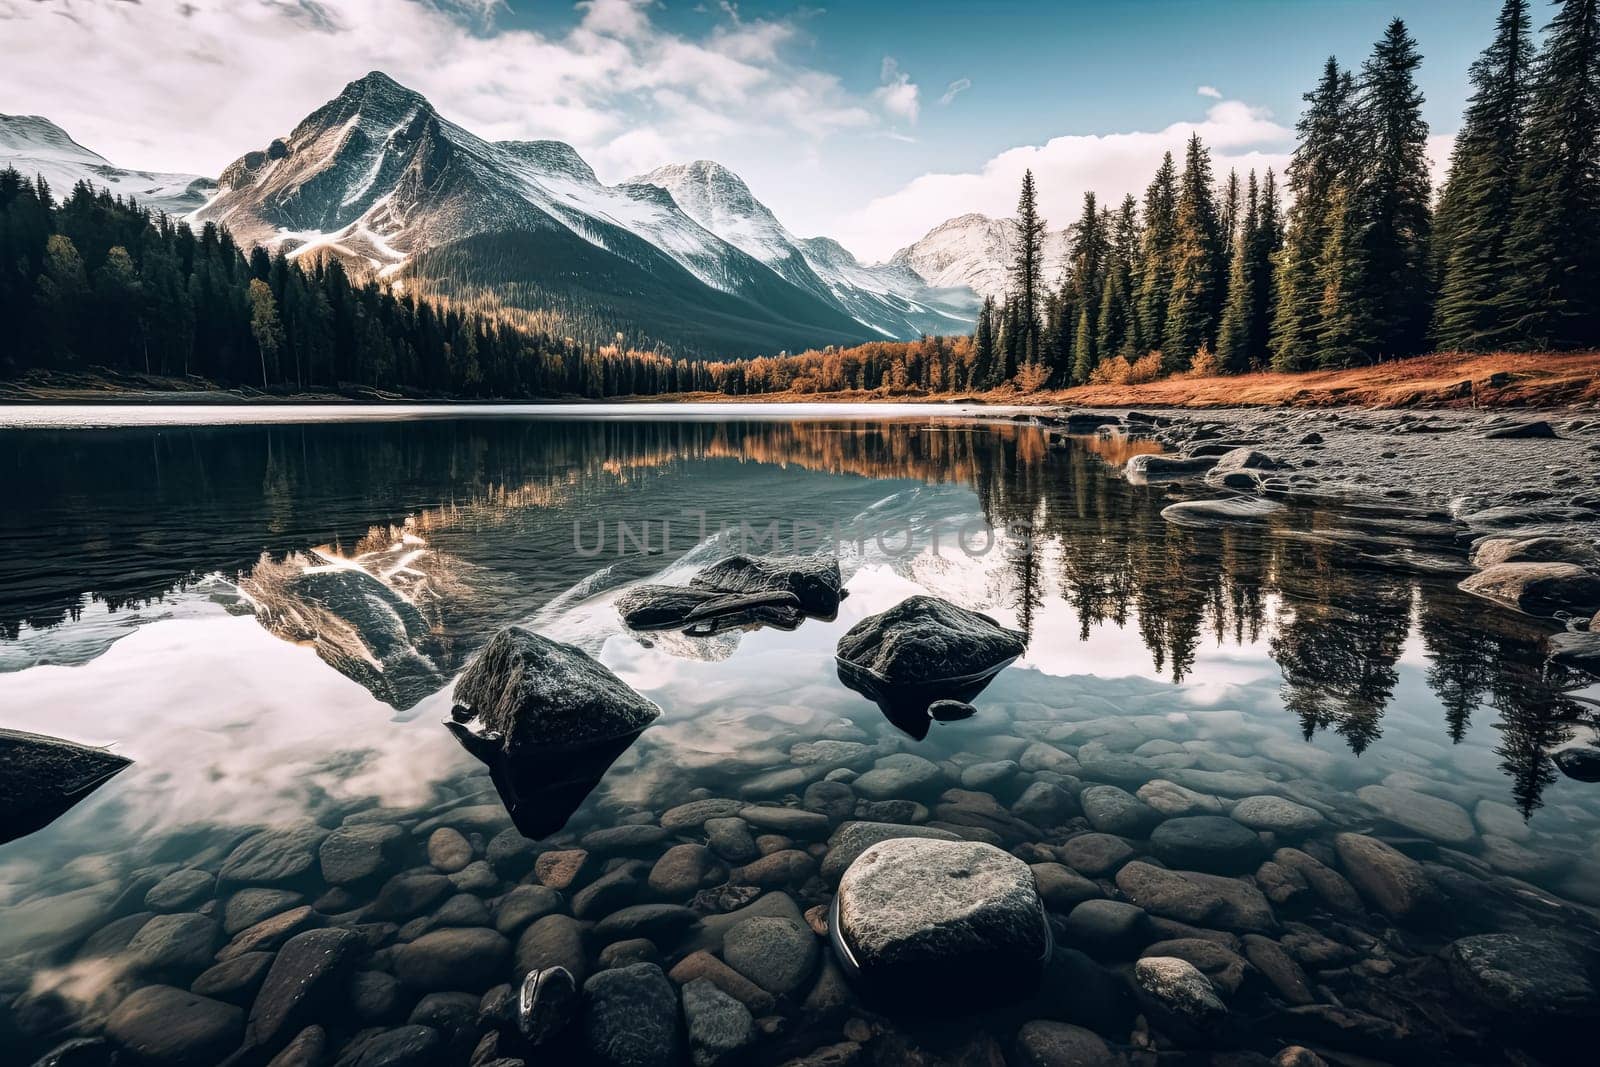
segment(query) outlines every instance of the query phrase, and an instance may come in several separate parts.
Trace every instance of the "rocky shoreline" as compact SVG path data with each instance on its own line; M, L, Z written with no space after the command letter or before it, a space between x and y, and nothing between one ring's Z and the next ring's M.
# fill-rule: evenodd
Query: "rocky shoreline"
M747 797L699 794L670 808L615 813L614 824L530 842L514 829L480 777L459 782L459 797L419 812L361 809L300 826L262 830L221 851L139 869L94 924L62 934L48 955L66 967L97 965L115 975L96 1011L76 1014L61 993L12 993L13 1049L65 1038L41 1063L305 1063L372 1064L590 1062L603 1064L1160 1063L1180 1048L1209 1063L1492 1062L1557 1054L1589 1029L1600 1004L1591 977L1600 944L1598 915L1502 871L1534 856L1516 813L1490 800L1469 809L1399 782L1360 790L1361 820L1333 807L1316 781L1271 780L1220 746L1184 741L1146 718L1055 722L987 741L983 758L936 762L850 732L792 753L805 785L750 781ZM969 842L1015 858L1045 908L1054 945L1030 994L957 1022L863 1000L828 947L829 911L845 871L881 842L909 846ZM519 984L556 967L573 977L574 996L550 1013L568 1024L533 1046L516 1004ZM970 941L940 940L926 963L980 984L987 971ZM915 936L939 911L931 901L902 911L873 944ZM982 999L959 976L931 1008ZM1595 885L1600 855L1589 855L1576 873ZM859 909L889 890L856 886Z
M1566 632L1551 636L1547 651L1560 662L1600 674L1600 412L1573 410L1534 412L1237 409L1205 412L1072 410L1057 413L1048 420L1072 433L1122 432L1155 438L1171 452L1128 460L1126 475L1131 481L1164 483L1201 490L1205 498L1172 506L1163 514L1171 523L1220 526L1260 522L1281 510L1280 502L1333 503L1345 509L1349 526L1317 535L1361 552L1365 560L1403 570L1464 574L1460 588L1510 610L1563 625Z

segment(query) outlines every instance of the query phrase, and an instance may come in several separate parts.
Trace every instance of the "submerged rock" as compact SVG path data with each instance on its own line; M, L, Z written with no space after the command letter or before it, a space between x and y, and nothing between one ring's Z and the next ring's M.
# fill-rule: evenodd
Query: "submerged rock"
M841 638L835 651L838 659L892 684L925 684L943 681L962 681L993 674L1022 654L1026 647L1025 634L1002 627L994 619L935 597L920 595L908 598L888 610L861 620Z
M1139 959L1134 968L1135 988L1140 1002L1151 1016L1154 1023L1177 1038L1187 1040L1201 1039L1214 1032L1227 1016L1227 1009L1212 982L1191 963L1175 957L1152 956Z
M1513 1017L1521 1025L1570 1020L1593 1020L1600 1011L1600 999L1585 967L1566 947L1551 938L1513 934L1486 934L1462 938L1449 945L1445 953L1456 988L1493 1013Z
M1600 748L1588 746L1560 749L1551 756L1553 761L1566 777L1585 782L1600 782Z
M119 1004L106 1023L106 1031L131 1058L176 1067L205 1067L219 1062L238 1047L243 1032L244 1012L239 1008L169 986L153 985L138 989Z
M747 1007L706 978L695 978L684 985L682 990L683 1008L692 1064L696 1067L717 1067L737 1061L757 1041L757 1032L752 1014Z
M1221 499L1185 501L1169 505L1161 511L1161 518L1179 527L1204 528L1260 523L1286 510L1284 505L1272 500L1256 497L1230 497Z
M1600 553L1590 544L1571 538L1547 536L1528 538L1500 537L1488 538L1477 545L1472 554L1472 563L1479 568L1510 562L1557 562L1574 564L1591 569L1600 569Z
M133 762L129 758L101 749L38 734L0 729L0 798L0 843L8 842L45 827Z
M1588 631L1563 631L1550 636L1547 641L1547 648L1552 659L1559 663L1600 675L1600 625L1592 621Z
M855 860L870 847L881 842L898 838L916 838L953 841L960 840L957 835L947 830L932 827L861 821L842 824L828 840L829 850L821 865L821 876L830 884L836 883Z
M533 839L559 830L617 758L660 713L659 708L626 685L608 669L581 650L516 626L498 632L457 683L452 721L446 724L462 745L490 767L492 780L518 829Z
M1239 874L1254 870L1265 857L1266 849L1256 832L1231 818L1220 816L1193 816L1166 820L1151 834L1150 841L1157 856L1171 867L1221 874Z
M580 1004L580 996L574 976L564 967L552 966L529 971L520 988L517 1009L517 1021L520 1032L535 1047L547 1041L567 1028L577 1016Z
M1385 843L1364 835L1342 832L1334 837L1334 847L1350 881L1365 899L1391 917L1404 919L1438 898L1421 865Z
M1024 862L988 844L898 838L874 844L859 856L842 877L829 922L830 936L839 961L874 995L931 1009L971 1006L988 999L1026 993L1035 983L1051 946L1051 935L1031 869Z
M591 977L583 986L585 1043L591 1062L609 1067L675 1067L682 1058L684 1041L679 1021L678 995L660 968L654 964L642 963L600 972Z
M1137 455L1128 460L1124 468L1124 474L1129 483L1138 484L1202 476L1218 463L1218 456L1172 456L1152 454Z
M1600 607L1600 577L1575 564L1556 562L1508 562L1491 565L1462 581L1459 587L1464 591L1531 615L1545 617L1561 612L1587 615Z

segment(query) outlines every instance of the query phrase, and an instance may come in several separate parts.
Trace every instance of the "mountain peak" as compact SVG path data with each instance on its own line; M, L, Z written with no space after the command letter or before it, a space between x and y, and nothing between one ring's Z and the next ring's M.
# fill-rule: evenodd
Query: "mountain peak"
M319 117L336 117L339 121L355 113L380 121L399 122L415 111L426 110L432 114L432 106L423 95L401 84L383 72L374 70L360 78L349 82L335 98L308 118L307 122Z

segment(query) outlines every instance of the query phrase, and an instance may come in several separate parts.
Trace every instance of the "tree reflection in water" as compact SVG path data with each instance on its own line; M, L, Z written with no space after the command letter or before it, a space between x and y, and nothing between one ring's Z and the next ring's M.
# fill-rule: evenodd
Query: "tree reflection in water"
M1035 648L1085 641L1098 626L1133 626L1158 671L1178 683L1191 675L1201 643L1265 645L1281 672L1282 699L1307 738L1331 730L1357 754L1380 742L1407 645L1424 655L1443 742L1460 743L1475 717L1489 714L1500 738L1496 753L1525 815L1557 775L1547 753L1594 719L1594 708L1563 695L1586 680L1544 663L1539 641L1550 629L1459 593L1449 571L1465 554L1431 516L1407 515L1401 533L1382 513L1297 502L1262 526L1179 530L1159 514L1182 490L1128 484L1116 474L1122 461L1155 445L1122 437L1061 438L1026 422L893 420L739 421L485 418L204 428L0 432L0 494L13 505L0 512L0 642L76 617L90 600L114 609L160 599L213 572L259 586L272 567L319 548L348 558L382 549L382 538L414 537L452 558L450 593L430 606L426 621L441 675L447 675L501 625L518 620L607 567L611 584L646 578L661 567L662 558L578 559L570 552L571 521L600 509L629 522L703 508L711 524L803 510L811 520L850 522L883 496L885 480L969 488L991 527L1028 533L1004 539L1011 604ZM1047 598L1061 598L1076 621L1076 633L1038 625Z

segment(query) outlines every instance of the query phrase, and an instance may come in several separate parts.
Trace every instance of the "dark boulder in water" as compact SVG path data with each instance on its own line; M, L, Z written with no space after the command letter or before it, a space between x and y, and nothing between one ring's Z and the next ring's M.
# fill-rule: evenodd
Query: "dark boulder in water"
M1218 456L1171 456L1155 454L1142 454L1129 459L1124 468L1124 474L1129 483L1138 484L1203 476L1217 464Z
M796 597L800 608L807 614L820 617L831 617L837 612L842 596L842 578L837 558L812 556L786 556L758 557L734 555L705 568L691 579L691 586L710 589L725 593L790 593Z
M754 557L737 554L706 567L691 578L688 586L642 585L624 592L617 600L618 613L629 628L638 631L680 629L693 636L707 636L734 628L763 625L793 630L807 617L833 618L844 593L837 559L809 556Z
M984 678L1001 670L1026 650L1026 639L1023 633L1005 628L990 617L932 596L917 595L855 624L837 643L836 658L891 685L954 683Z
M1600 782L1600 748L1591 746L1562 749L1555 752L1552 758L1556 765L1567 777L1584 782Z
M1530 615L1551 616L1559 612L1586 615L1600 606L1600 577L1575 564L1556 562L1505 562L1489 566L1461 582L1459 587L1464 591L1499 603Z
M488 744L512 757L557 746L583 746L639 733L659 716L660 709L579 648L555 641L521 627L508 627L494 636L460 678L454 690L455 725L474 734L478 751Z
M841 638L836 649L837 670L842 683L876 702L889 721L919 741L928 734L934 716L944 721L965 717L962 713L1002 669L1025 651L1025 635L1003 627L989 617L931 596L913 596L884 612L862 619Z
M693 634L704 635L735 627L760 624L792 629L805 618L797 595L786 591L747 593L732 593L706 588L657 585L642 585L627 591L618 597L617 608L624 624L636 631L686 629Z
M0 731L0 844L43 828L78 803L131 763L129 758L101 749L47 736L11 730Z
M514 822L525 835L538 838L560 829L614 761L660 713L659 708L626 685L608 669L581 650L518 627L508 627L493 638L456 684L452 721L446 724L462 745L489 766L493 780Z

